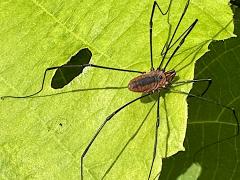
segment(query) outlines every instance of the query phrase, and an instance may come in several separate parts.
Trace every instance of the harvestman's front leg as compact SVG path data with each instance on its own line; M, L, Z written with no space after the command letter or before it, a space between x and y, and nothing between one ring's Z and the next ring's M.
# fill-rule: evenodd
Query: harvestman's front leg
M153 151L153 157L149 173L148 178L148 180L150 179L152 170L154 163L156 155L157 148L158 138L158 131L160 123L160 91L158 94L157 109L157 117L156 121L155 134L154 148Z
M84 158L86 155L88 151L96 139L99 134L103 128L107 123L108 122L111 120L114 115L115 115L124 108L136 101L140 99L150 95L151 93L147 94L146 94L135 99L127 103L116 110L105 119L105 120L98 129L88 144L83 153L81 156L81 164L80 162L81 170L81 180L83 180L83 162Z
M144 74L145 72L138 71L134 70L129 70L125 69L115 68L110 67L102 66L91 64L85 64L81 65L66 65L50 67L46 69L44 73L42 82L40 90L39 90L36 92L32 94L24 96L2 96L1 99L4 100L6 98L28 98L36 95L40 93L43 89L46 76L47 72L53 70L61 68L66 68L81 67L81 68L84 67L92 67L101 69L116 70L114 71L130 72Z
M176 26L172 36L166 48L166 50L163 55L162 59L158 67L158 69L162 69L161 68L163 64L164 59L165 59L167 54L169 50L172 45L172 40L173 42L174 37L176 34L178 29L185 14L188 8L190 1L191 0L187 0L184 10L178 22L177 26ZM191 31L195 25L197 20L197 18L193 23L183 34L185 34L182 39L177 48L176 48L172 54L172 55L168 60L164 68L163 69L165 70L168 64L174 55L178 50L183 43L184 43L185 39ZM179 36L182 37L182 36L183 35ZM174 45L176 43L175 41Z
M160 7L156 1L154 1L152 8L152 10L149 24L150 28L149 27L150 35L150 61L151 69L150 69L151 71L154 70L153 60L152 45L152 34L153 22L153 18L156 6L158 8L162 15L166 15L168 12L170 8L172 0L171 2L170 2L167 10L165 11L167 12L163 12Z
M184 32L185 34L178 45L173 52L169 58L163 69L164 70L165 70L172 59L181 46L184 44L185 40L190 33L193 29L198 21L198 19L196 19L189 27L186 32ZM167 47L166 53L165 53L161 62L158 68L159 69L160 69L163 61L166 56L167 53L169 49ZM172 38L171 39L172 41ZM171 44L171 41L170 42Z

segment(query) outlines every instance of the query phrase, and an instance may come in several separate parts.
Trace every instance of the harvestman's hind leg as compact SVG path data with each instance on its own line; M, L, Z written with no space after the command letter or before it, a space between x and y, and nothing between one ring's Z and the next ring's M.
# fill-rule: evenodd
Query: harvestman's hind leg
M127 103L116 110L105 119L105 120L98 129L88 144L83 153L81 156L81 164L80 162L81 170L81 180L83 180L83 162L84 158L86 155L88 151L94 142L101 131L107 123L108 122L112 119L113 115L114 116L120 111L129 105L138 100L145 97L150 95L150 93L148 94L146 94L135 99Z
M162 15L166 15L168 12L170 8L172 1L170 1L168 8L166 11L167 12L163 12L162 10L156 1L154 1L152 8L152 10L149 24L150 28L149 27L150 35L150 61L151 69L150 69L151 71L154 70L153 60L152 45L152 34L153 22L153 18L156 6L158 8Z
M132 70L131 70L116 68L102 66L91 64L84 64L82 65L70 65L56 66L47 68L44 73L42 82L40 90L39 90L36 92L32 94L24 96L2 96L1 99L10 98L28 98L38 94L43 90L45 80L47 72L53 70L61 68L65 68L82 67L92 67L96 68L112 70L119 71L127 72L138 73L144 74L145 72L138 71Z
M183 85L189 83L193 83L204 82L208 82L208 84L206 88L200 95L201 96L203 96L208 90L212 83L212 79L193 79L195 80L190 80L180 81L172 83L172 85L176 85L176 86ZM175 86L171 86L174 87L175 87Z
M231 111L236 122L237 128L236 126L236 131L233 135L223 139L214 143L207 144L207 145L199 149L195 154L195 155L202 151L203 149L211 146L225 141L238 136L240 131L240 126L238 118L235 110L234 107L227 106L210 99L209 99L199 96L185 92L176 90L170 90L170 92L183 94L187 95L191 97L193 97L206 102L218 105L219 106L227 109Z
M117 156L113 162L107 170L101 179L102 180L104 179L113 167L121 155L127 147L135 138L139 132L146 121L148 117L156 103L156 101L151 107L146 115L140 125L130 138L129 138L127 142L121 150L119 154Z
M150 169L149 173L148 180L150 179L152 170L154 163L156 155L158 140L158 131L160 123L160 91L158 94L157 109L157 117L156 121L155 134L155 139L154 143L153 156Z

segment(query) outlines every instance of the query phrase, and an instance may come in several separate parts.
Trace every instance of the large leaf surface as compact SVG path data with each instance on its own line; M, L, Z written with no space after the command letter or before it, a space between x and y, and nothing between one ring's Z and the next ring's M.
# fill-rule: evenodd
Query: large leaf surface
M145 71L149 71L149 23L152 1L37 1L1 1L0 11L1 27L0 33L1 55L1 72L0 95L25 95L33 93L39 89L44 70L48 67L64 64L68 58L82 48L87 47L91 50L93 55L91 62L100 65ZM80 177L80 156L96 130L108 115L122 105L141 95L130 92L126 89L109 89L81 91L85 89L110 87L126 87L130 79L136 76L136 74L93 69L87 69L82 75L62 90L57 91L50 88L51 73L48 74L45 87L41 97L21 100L17 99L7 99L0 102L1 140L1 176L6 179L22 178L39 179L75 179ZM84 161L84 179L101 179L105 174L107 179L145 179L148 174L152 157L156 113L155 98L151 97L135 103L115 116L104 129L91 148ZM199 22L187 39L184 45L173 59L168 68L177 70L179 80L193 78L195 61L206 51L208 45L212 39L222 39L232 36L233 25L231 21L232 13L226 1L220 1L216 7L215 1L192 1L176 36L177 38L198 17ZM187 112L186 96L168 93L161 97L161 120L157 159L153 172L154 177L160 170L160 157L169 156L183 149L183 142L186 130ZM153 31L154 63L156 67L159 63L161 50L168 36L169 28L167 21L168 16L162 16L156 11ZM175 27L184 8L186 1L173 1L169 15L171 26ZM163 10L167 8L169 1L159 2ZM191 85L178 87L187 92L191 89Z

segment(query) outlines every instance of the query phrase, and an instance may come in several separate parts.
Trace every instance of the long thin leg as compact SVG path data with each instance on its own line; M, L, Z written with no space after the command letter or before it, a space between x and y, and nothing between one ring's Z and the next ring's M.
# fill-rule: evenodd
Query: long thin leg
M53 70L61 68L65 68L82 67L92 67L96 68L112 70L119 71L127 72L138 73L144 74L145 72L138 71L132 70L122 69L118 68L114 68L110 67L102 66L91 64L85 64L81 65L70 65L56 66L47 68L44 73L42 82L40 90L39 90L36 92L32 94L24 96L2 96L1 99L3 100L7 98L28 98L38 94L43 90L45 80L47 72Z
M166 15L168 12L170 8L172 1L170 1L168 8L166 11L167 12L163 12L160 7L156 1L154 1L152 8L152 10L149 24L150 26L150 30L149 28L150 32L150 56L151 70L154 70L153 60L152 45L152 34L153 22L153 18L156 6L158 8L162 15Z
M160 104L160 91L158 95L157 108L157 117L156 121L155 134L155 139L153 152L153 156L151 165L149 173L148 180L150 179L152 170L154 163L156 155L157 146L158 140L158 131L160 123L160 106L159 108Z
M175 49L168 60L163 69L164 70L165 70L171 60L178 50L182 45L184 42L186 38L192 30L198 21L198 19L196 19L189 27L187 32L186 33L183 37L179 44ZM164 58L166 55L166 54L164 54ZM167 53L167 51L165 52ZM160 66L159 67L160 69Z
M185 30L177 39L177 40L174 41L168 48L169 51L182 37L189 31L189 28ZM161 55L164 55L166 53L163 51L162 50ZM166 48L166 47L165 46L165 48Z
M81 165L80 163L81 169L81 180L83 180L83 162L84 158L86 155L88 151L94 142L101 131L107 123L108 122L112 119L113 115L114 116L123 109L134 102L145 97L150 95L151 93L147 94L146 94L135 99L127 103L116 110L105 119L105 120L98 129L88 144L83 153L81 156Z
M238 118L235 110L234 107L227 106L225 105L210 99L209 99L199 96L185 92L176 90L170 90L170 92L183 94L187 95L191 97L193 97L206 102L218 105L219 106L227 109L231 111L233 115L236 122L237 128L236 126L236 131L233 135L223 139L220 141L218 141L214 143L208 144L205 146L199 149L195 154L196 154L203 150L204 148L209 147L218 143L220 143L230 139L238 136L240 131L240 125L239 120Z
M163 62L166 56L168 51L169 51L169 47L170 47L174 38L174 35L175 37L177 31L184 16L188 8L190 0L188 0L186 4L183 12L174 31L173 34L173 36L172 36L168 45L161 61L159 67L158 65L158 69L161 69Z
M119 154L117 156L113 162L107 170L101 179L102 180L104 179L113 167L120 157L127 147L135 138L141 129L148 117L156 103L156 102L155 100L154 104L153 104L144 118L145 119L141 122L140 127L139 125L137 129L133 134L130 138L129 138L127 142L121 150Z
M208 82L208 84L206 88L200 95L201 96L202 96L207 92L209 88L212 83L212 79L193 79L195 80L190 80L180 81L172 83L172 85L177 85L175 86L171 86L174 87L185 84L190 83L204 82Z
M169 38L170 40L172 26L169 21L168 19L169 28L168 37L162 49L160 54L161 54L162 57L166 52L165 50L167 50L168 46ZM169 50L171 48L170 46Z

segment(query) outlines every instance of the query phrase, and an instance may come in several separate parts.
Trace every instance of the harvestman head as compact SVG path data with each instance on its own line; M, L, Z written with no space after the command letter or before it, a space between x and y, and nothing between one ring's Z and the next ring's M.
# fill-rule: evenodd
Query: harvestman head
M92 145L106 124L119 112L126 107L138 100L150 95L155 92L158 94L157 103L157 114L155 130L155 137L152 160L148 175L145 179L150 179L155 159L158 142L158 131L160 123L160 93L162 89L166 89L170 92L179 93L187 95L209 103L212 103L227 109L231 111L236 121L237 125L237 129L235 134L229 137L222 140L221 142L234 137L238 136L239 132L239 122L234 108L227 106L206 98L202 97L207 91L211 84L212 80L210 79L198 79L181 81L173 82L174 77L176 76L176 72L174 69L166 70L169 64L176 53L183 44L187 37L193 29L197 23L198 19L194 20L192 24L174 41L174 38L185 14L186 14L189 4L190 0L187 0L186 4L173 33L171 37L169 37L169 41L166 42L162 51L163 56L159 66L155 69L153 65L152 41L153 19L155 10L158 9L162 15L166 15L169 11L172 1L170 1L169 5L166 11L164 13L156 1L154 1L152 8L150 20L149 25L150 23L149 33L150 31L150 72L146 73L141 71L124 69L108 67L97 65L92 64L72 65L66 65L51 67L47 68L44 73L41 87L38 91L32 94L24 96L4 96L0 99L11 98L28 98L36 95L43 90L46 74L49 71L58 69L59 70L66 68L72 68L81 67L79 68L89 67L98 68L116 71L120 71L130 73L137 73L142 74L129 81L128 88L130 91L144 93L143 95L127 103L116 110L108 116L97 130L81 155L80 172L82 180L84 179L84 168L83 170L84 159ZM201 95L196 95L181 91L173 90L171 88L172 85L182 85L188 83L197 83L200 82L208 82L207 88L203 91ZM173 48L176 43L177 45L168 59L165 57L169 53L169 49ZM163 65L166 59L165 65L163 68ZM104 176L106 176L106 172Z

